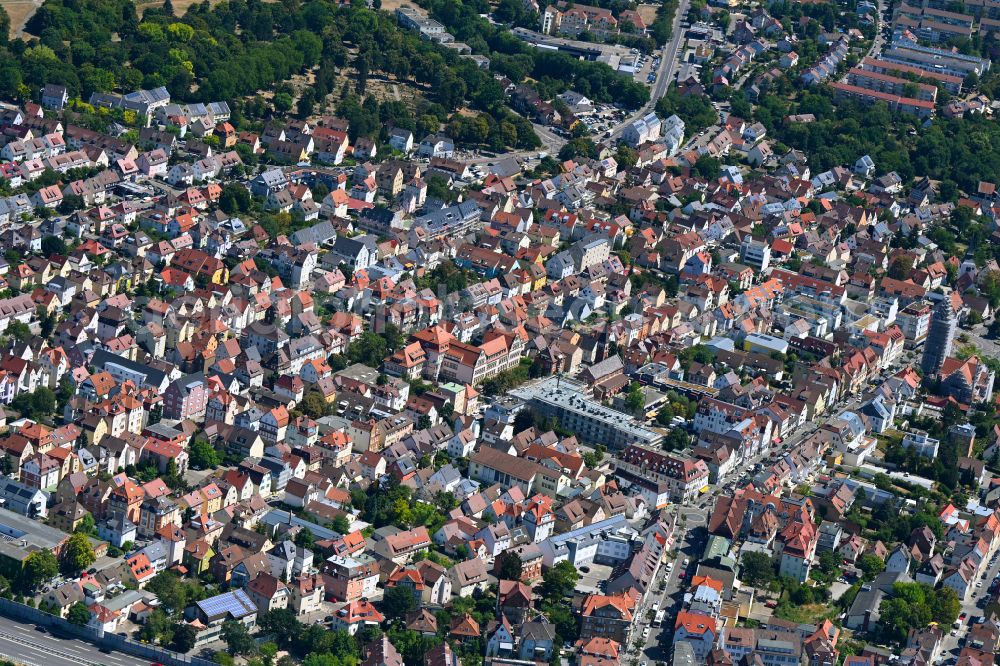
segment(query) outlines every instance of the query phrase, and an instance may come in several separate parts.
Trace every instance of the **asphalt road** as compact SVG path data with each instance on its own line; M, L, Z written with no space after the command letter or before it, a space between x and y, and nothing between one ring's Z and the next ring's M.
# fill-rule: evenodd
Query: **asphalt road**
M151 661L116 652L103 653L93 644L73 638L67 639L57 638L47 631L41 632L33 625L25 624L0 616L0 655L26 666L78 666L85 665L124 666L149 666Z
M609 139L612 144L619 138L629 124L642 117L654 108L658 99L665 94L673 78L680 46L684 40L684 33L680 26L681 21L687 16L689 5L689 0L681 0L676 11L672 26L672 37L670 42L663 48L661 60L657 73L657 77L651 89L650 100L647 104L630 117L626 117L612 132Z
M530 161L537 160L538 152L548 152L554 159L567 140L555 134L551 129L533 122L533 127L543 146L533 150L504 152L492 157L478 157L461 160L468 165L493 163L499 160L507 158Z
M962 600L961 609L966 615L959 629L955 631L954 637L949 630L942 640L940 663L953 665L960 652L960 643L964 640L973 620L984 614L984 610L978 607L979 600L988 595L988 589L994 578L1000 574L1000 557L997 558L976 581L983 585L979 588L973 587L966 599Z
M679 576L685 571L682 560L689 559L688 579L693 570L704 546L704 527L707 523L707 515L711 501L708 494L698 498L697 503L674 504L676 512L685 517L684 523L678 522L674 549L679 553L669 574L665 564L661 567L653 584L653 593L647 596L638 613L640 619L634 632L629 652L629 659L633 662L669 662L672 654L672 638L674 622L683 600L684 582ZM655 603L659 610L666 610L666 616L660 628L651 627L647 615ZM646 638L642 639L642 633L648 627L650 631ZM637 651L630 650L635 643L639 643ZM660 582L665 582L664 590L659 591Z
M968 344L973 344L986 356L995 358L1000 356L1000 339L995 339L987 337L985 326L978 326L971 330L967 329L959 329L958 335L965 334L968 338L968 342L960 342L957 338L955 342L955 348Z
M864 57L878 58L885 43L883 29L887 23L891 24L891 21L885 21L885 13L886 9L884 0L878 0L877 7L875 24L876 30L876 34L872 44ZM841 79L842 82L847 80L847 73Z

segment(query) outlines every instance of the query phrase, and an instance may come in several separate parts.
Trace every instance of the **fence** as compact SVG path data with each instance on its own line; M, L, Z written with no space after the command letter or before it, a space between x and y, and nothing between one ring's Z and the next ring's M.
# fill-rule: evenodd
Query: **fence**
M169 666L217 666L216 662L194 656L180 654L155 646L134 641L124 636L100 631L90 627L74 625L62 618L8 599L0 598L0 615L12 619L47 627L55 628L62 633L93 644L100 648L123 653Z

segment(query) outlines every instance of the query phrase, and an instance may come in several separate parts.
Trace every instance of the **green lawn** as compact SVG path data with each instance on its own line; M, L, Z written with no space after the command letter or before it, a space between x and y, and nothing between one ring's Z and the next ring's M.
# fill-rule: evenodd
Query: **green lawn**
M815 624L825 619L831 619L836 616L837 610L830 606L822 603L816 604L794 605L784 600L775 608L774 613L775 616L783 619L802 624Z

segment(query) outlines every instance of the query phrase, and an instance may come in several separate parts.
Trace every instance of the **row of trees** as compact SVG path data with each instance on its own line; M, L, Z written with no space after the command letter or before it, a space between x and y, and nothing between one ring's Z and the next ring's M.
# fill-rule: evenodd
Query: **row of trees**
M486 146L493 150L500 150L506 147L525 149L537 148L541 144L529 120L508 111L502 114L502 119L498 120L490 114L482 113L472 117L456 115L448 125L448 134L459 144L475 146Z
M483 382L481 389L483 393L490 396L501 395L522 384L529 380L543 376L543 370L539 361L526 358L522 358L518 366L502 372Z
M81 531L71 535L64 546L58 559L52 551L46 550L33 551L25 560L22 569L17 579L13 581L13 588L17 593L34 594L39 587L61 573L68 575L76 575L93 564L96 559L94 551L87 534Z

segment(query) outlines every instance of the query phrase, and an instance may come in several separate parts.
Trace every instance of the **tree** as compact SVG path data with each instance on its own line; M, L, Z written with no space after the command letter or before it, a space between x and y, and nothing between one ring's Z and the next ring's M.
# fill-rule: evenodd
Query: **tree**
M60 562L60 570L65 574L75 575L89 567L94 563L96 557L88 536L80 531L71 535L64 547Z
M639 414L643 409L645 405L645 395L642 389L642 385L637 382L632 382L626 395L625 400L625 405L629 412L633 414Z
M78 601L71 606L68 613L67 620L72 624L78 626L84 626L89 623L91 616L91 612L84 603Z
M7 333L13 337L16 341L23 341L32 335L28 325L18 320L11 320L6 329Z
M4 7L0 6L0 46L6 45L8 42L11 24L9 15Z
M397 586L386 590L383 599L383 611L387 619L403 619L408 614L417 609L417 603L412 591L409 587Z
M599 466L603 460L605 454L607 450L603 444L598 444L593 452L584 453L583 457L585 465L589 468L593 469Z
M752 552L748 552L743 554L741 561L740 579L751 586L760 588L765 587L774 580L775 576L774 564L771 558L762 553Z
M388 348L386 340L384 337L372 332L365 332L356 341L352 342L347 351L347 357L354 363L362 363L371 367L379 367L388 354Z
M279 645L286 647L297 645L304 627L298 620L293 609L280 608L266 612L259 617L259 625L263 633L272 637L279 642Z
M243 623L231 620L228 620L223 623L222 632L222 638L226 642L229 653L235 656L246 655L254 655L257 651L257 644Z
M550 601L557 603L572 593L575 588L579 578L578 570L570 561L562 560L543 574L543 582L540 588L541 596Z
M68 215L77 210L81 209L85 206L85 202L81 196L72 194L68 195L65 195L62 200L58 205L58 212L64 215Z
M92 514L88 512L86 513L77 526L74 531L92 536L96 536L97 532L96 527L96 522Z
M913 269L914 261L913 257L909 255L899 255L894 259L890 265L888 273L888 277L898 280L904 280L910 277Z
M432 426L432 422L430 416L426 414L422 414L418 417L417 424L417 430L424 430L428 429Z
M41 387L30 393L19 393L11 403L11 407L19 412L21 416L34 420L47 419L52 415L56 407L56 396L54 392L46 387ZM9 331L12 326L7 326Z
M317 419L327 415L330 407L320 392L311 389L305 396L301 404L302 411L311 417Z
M283 114L288 112L293 107L293 99L291 95L286 92L278 92L273 99L274 107L278 112Z
M66 253L66 247L65 243L60 237L49 235L43 238L41 242L41 248L44 256L63 255Z
M930 586L922 583L895 583L892 595L883 600L880 609L880 625L884 640L888 642L901 642L905 640L909 629L925 627L933 621L943 626L953 624L962 607L954 590L946 587L936 590Z
M717 178L720 172L721 167L721 163L718 159L713 158L706 154L699 157L694 166L694 169L698 176L710 180Z
M196 469L215 469L221 464L222 458L218 451L207 441L203 439L196 439L189 450L189 463Z
M637 151L623 143L618 146L615 157L619 166L625 168L631 168L636 164L638 157Z
M220 194L219 203L220 208L226 213L231 215L249 210L251 203L251 199L249 191L241 184L237 182L231 182L224 185Z
M863 555L860 559L858 565L862 572L864 579L869 581L874 579L878 574L885 570L885 562L880 558L873 554L869 553Z
M347 534L350 530L350 521L346 515L337 515L331 522L332 529L342 535Z
M297 105L297 116L304 119L309 117L313 112L316 100L316 94L315 89L310 87L303 90L299 98Z
M451 189L446 179L443 176L436 174L429 176L426 182L427 186L427 196L441 200L447 203L453 202L457 197L457 192Z
M597 148L593 141L585 137L580 137L571 140L562 147L558 154L559 159L564 161L578 157L597 158Z
M227 653L223 651L216 651L212 658L215 663L221 666L235 666L235 661L233 657Z
M665 450L672 451L681 450L687 447L691 441L691 437L686 431L678 427L672 427L669 431L662 443L661 447Z
M206 593L203 586L194 582L183 582L175 572L165 571L156 575L147 585L146 589L156 594L165 608L172 614L179 613L191 603L204 597ZM124 543L123 548L127 553L129 549L124 548Z
M48 550L39 550L29 554L24 563L20 576L18 588L24 592L34 592L41 584L54 578L59 572L59 564L54 554Z
M180 624L173 632L172 648L176 651L182 653L187 653L194 649L197 639L197 633L194 628L187 624Z
M498 564L497 575L500 580L520 580L522 573L522 561L517 555L508 550L501 553L498 559Z
M526 408L519 410L515 417L513 427L515 435L536 425L536 415L531 409Z
M36 315L39 320L40 336L44 339L48 339L54 328L57 322L55 317L41 307L36 309ZM69 379L67 374L60 380L57 395L57 399L60 405L64 405L75 392L75 388Z
M293 540L296 546L310 550L314 547L315 541L315 537L312 531L307 527L303 527L295 536Z

